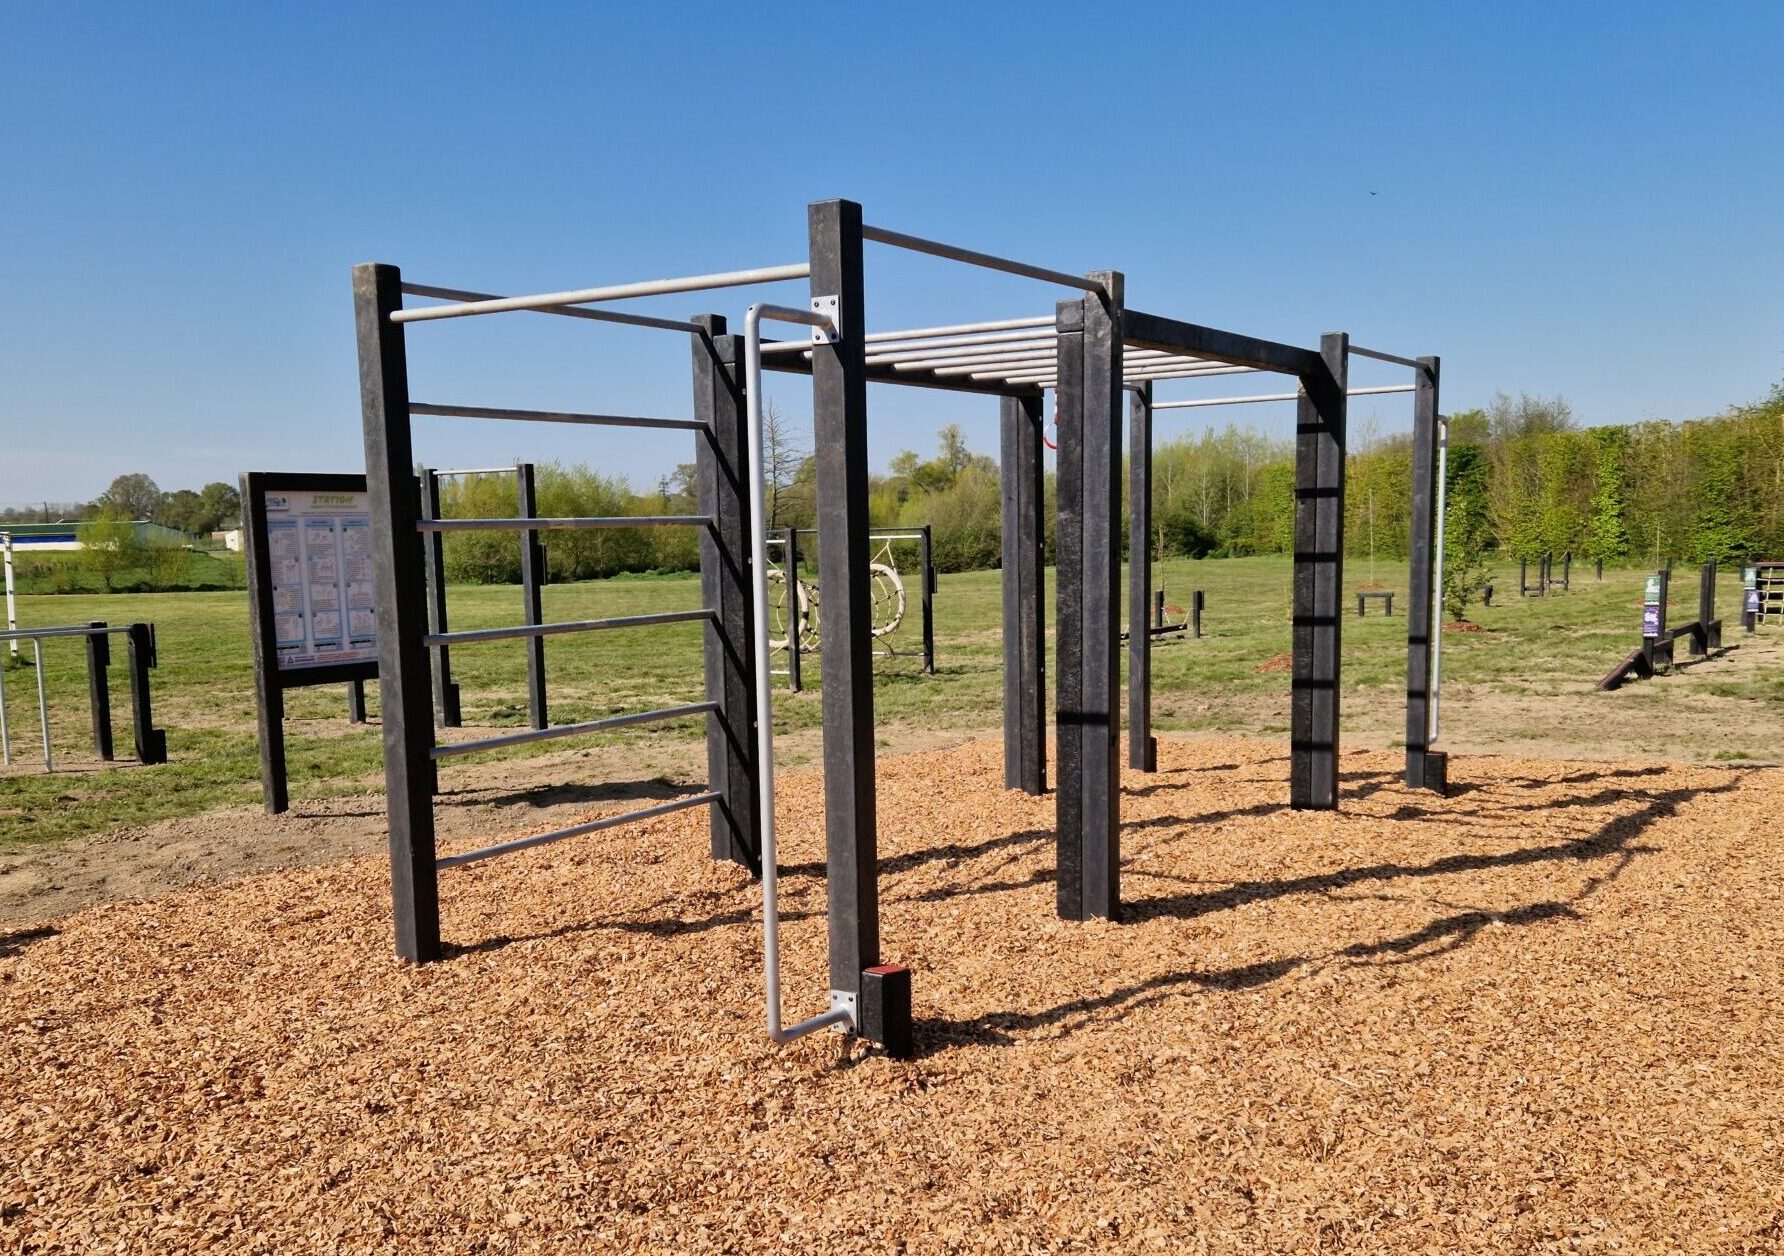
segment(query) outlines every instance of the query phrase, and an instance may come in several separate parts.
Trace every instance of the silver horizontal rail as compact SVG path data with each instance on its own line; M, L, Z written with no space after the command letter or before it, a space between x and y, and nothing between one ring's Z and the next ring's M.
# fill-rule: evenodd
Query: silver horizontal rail
M867 240L985 268L1101 294L1105 290L1100 282L1081 276L1037 266L870 225L862 225L862 237Z
M873 343L866 349L869 362L889 354L898 354L922 350L969 349L1025 343L1042 344L1057 344L1058 335L1053 329L1043 328L940 337L920 337Z
M471 741L437 745L431 748L430 757L436 760L492 749L607 731L648 723L659 722L706 714L717 710L717 703L713 701L704 702L604 718L597 720L524 731Z
M0 642L19 640L34 640L61 637L88 637L96 635L119 634L129 633L130 625L120 624L97 627L85 626L73 626L0 631Z
M705 329L693 322L661 318L618 311L567 307L539 309L533 312L580 318L617 324L703 334ZM457 302L478 302L504 299L500 295L404 282L401 286L403 294L428 297Z
M1417 370L1422 369L1421 364L1414 360L1383 352L1352 345L1349 349L1350 354L1403 366Z
M714 612L706 607L693 610L667 612L589 620L454 631L424 635L423 644L428 647L448 646L515 639L527 639L579 632L630 628L714 619Z
M966 335L975 333L1008 331L1020 329L1053 328L1057 322L1056 314L926 328L867 333L862 339L869 344L884 342L912 340Z
M706 424L696 420L485 407L412 402L409 408L411 414L435 417L454 417L604 426L620 426L640 428L705 431Z
M585 530L589 529L655 526L712 526L712 517L701 515L663 515L657 516L494 518L472 518L417 521L417 530L424 533L441 532L523 530Z
M1192 408L1236 404L1291 401L1298 400L1300 393L1281 393L1264 395L1240 396L1159 402L1154 403L1153 410ZM1413 392L1414 385L1396 385L1355 389L1348 391L1346 396L1351 397Z
M481 468L474 468L430 469L431 474L438 478L472 476L494 474L514 474L518 473L518 467L513 465L503 467Z
M439 858L434 865L441 871L570 838L718 801L720 796L715 792L706 792L544 833L519 838L463 853Z
M768 283L808 277L810 273L809 262L784 265L514 297L497 297L429 307L408 308L392 311L391 322L406 323L497 313L540 310L585 305L590 303Z

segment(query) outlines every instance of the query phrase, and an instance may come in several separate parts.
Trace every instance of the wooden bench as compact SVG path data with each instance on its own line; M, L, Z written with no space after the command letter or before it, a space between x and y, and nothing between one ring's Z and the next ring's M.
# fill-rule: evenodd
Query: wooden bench
M1385 614L1391 618L1393 603L1394 593L1390 591L1363 591L1357 593L1357 617L1364 617L1367 600L1382 600L1385 604Z

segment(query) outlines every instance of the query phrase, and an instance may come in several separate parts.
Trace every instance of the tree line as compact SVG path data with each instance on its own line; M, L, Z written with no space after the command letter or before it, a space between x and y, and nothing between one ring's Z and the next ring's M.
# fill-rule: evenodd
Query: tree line
M1695 562L1784 555L1784 385L1766 399L1707 419L1586 428L1578 425L1565 398L1497 396L1489 406L1450 415L1446 542L1455 579L1476 582L1488 556L1527 557L1570 551L1583 561ZM1208 557L1287 553L1292 545L1294 485L1293 444L1238 424L1160 441L1154 452L1152 549L1157 557ZM1001 556L1001 487L997 461L968 448L959 426L942 427L932 457L902 451L869 480L869 519L878 527L932 526L936 567L954 572L995 567ZM1374 563L1401 564L1409 551L1412 460L1410 434L1381 435L1371 420L1353 415L1347 464L1346 554L1367 579ZM698 539L691 529L636 528L550 535L547 558L553 580L590 579L632 572L693 570L698 566ZM541 511L550 515L697 513L694 466L685 464L648 492L635 492L624 478L547 463L537 471ZM767 515L771 527L812 527L816 517L815 459L771 406L765 441ZM518 580L519 542L501 534L463 532L446 538L448 578L477 581ZM443 504L447 515L513 514L513 480L491 475L447 484ZM1051 553L1054 510L1045 511ZM1052 502L1056 488L1049 472L1044 491Z

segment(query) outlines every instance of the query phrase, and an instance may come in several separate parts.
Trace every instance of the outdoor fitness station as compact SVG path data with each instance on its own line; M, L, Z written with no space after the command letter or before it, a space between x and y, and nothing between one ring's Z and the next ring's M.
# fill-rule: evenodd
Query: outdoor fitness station
M1685 638L1689 655L1709 657L1722 646L1722 623L1715 615L1717 564L1713 561L1700 566L1698 619L1676 626L1668 626L1671 563L1646 578L1642 608L1642 643L1613 668L1597 685L1602 690L1615 690L1630 678L1652 678L1660 668L1673 666L1676 640Z
M1440 537L1438 362L1361 349L1336 333L1305 349L1126 308L1120 272L1071 275L865 224L859 204L833 199L808 207L808 260L717 274L513 297L407 283L394 266L363 264L354 273L375 584L397 952L415 962L441 958L436 880L453 867L682 808L709 807L713 853L759 872L763 883L767 1031L776 1042L841 1025L901 1055L910 1052L910 972L882 961L879 919L868 473L868 383L895 383L1000 397L1002 426L1006 784L1037 794L1045 789L1042 429L1044 393L1056 393L1058 449L1057 903L1066 919L1119 916L1120 554L1123 399L1130 396L1135 545L1130 644L1131 761L1150 767L1149 560L1152 413L1160 409L1280 398L1297 402L1290 805L1337 807L1345 432L1349 360L1365 356L1409 369L1413 382L1382 390L1415 394L1412 576L1408 594L1407 781L1416 787L1443 788L1445 756L1432 749L1437 681L1433 611ZM762 369L810 375L815 423L829 959L828 1007L790 1026L781 1017L769 636L769 531L763 526ZM664 517L425 519L412 486L412 419L427 416L684 430L695 435L700 514ZM701 529L703 607L687 612L432 635L427 622L424 538L450 529L542 530L653 525ZM411 401L405 341L411 323L523 311L670 330L690 337L695 390L691 419L511 410ZM704 702L442 746L433 735L428 649L465 640L646 627L681 620L705 625ZM707 718L708 782L704 790L655 806L442 859L435 851L431 764L449 755L699 715ZM1023 277L1071 294L1048 311L995 321L870 331L863 255L869 242ZM717 313L679 321L595 307L620 300L805 280L810 294L796 303L750 305L740 338ZM1161 402L1153 390L1174 380L1264 372L1290 376L1294 393ZM797 337L765 342L763 321L800 327ZM405 296L443 302L407 307Z

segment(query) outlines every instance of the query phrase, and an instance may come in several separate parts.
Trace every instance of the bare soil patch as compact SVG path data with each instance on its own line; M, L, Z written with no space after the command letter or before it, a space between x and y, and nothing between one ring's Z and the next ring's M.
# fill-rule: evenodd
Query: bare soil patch
M450 960L417 970L390 959L385 870L377 857L273 873L148 903L118 903L0 936L0 1248L166 1251L1131 1251L1776 1250L1784 1237L1784 1048L1774 1012L1784 994L1780 769L1459 759L1452 799L1404 790L1395 753L1347 753L1341 813L1288 812L1283 750L1254 740L1163 740L1159 774L1126 777L1126 923L1068 924L1053 915L1053 801L1002 791L1000 747L990 742L881 761L884 952L915 967L920 1060L896 1063L828 1036L776 1049L761 1037L759 894L737 869L709 862L703 818L678 814L450 873L442 887ZM783 795L790 1013L816 1011L825 985L820 781L795 771Z

